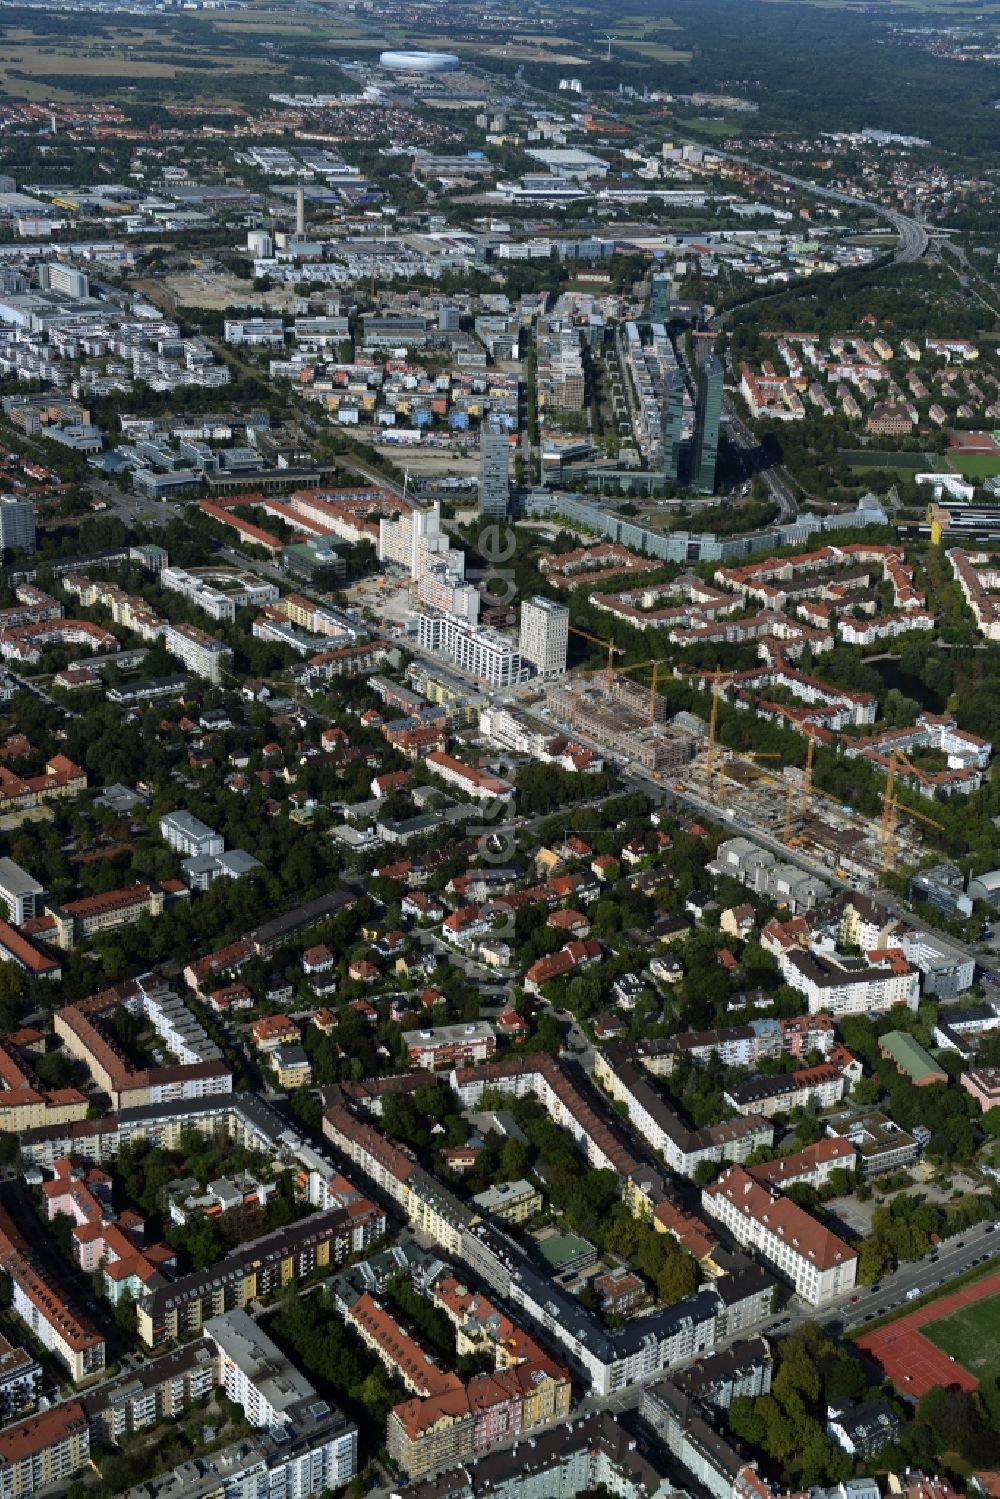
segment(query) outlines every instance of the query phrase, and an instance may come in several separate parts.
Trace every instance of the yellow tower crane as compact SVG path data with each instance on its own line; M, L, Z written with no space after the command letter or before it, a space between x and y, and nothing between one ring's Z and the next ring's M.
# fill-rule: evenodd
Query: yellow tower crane
M652 667L653 671L648 700L648 713L650 724L655 723L655 709L660 668L664 664L658 657L646 661L617 669L615 675L622 676Z
M808 740L806 764L801 785L801 791L799 807L800 816L804 816L808 813L810 796L812 788L812 773L815 748L815 738L810 734Z
M882 852L882 872L887 872L892 866L896 851L896 828L900 813L931 826L940 831L944 831L944 825L904 803L899 802L895 792L899 766L908 770L925 784L928 777L899 750L893 750L890 754L890 761L883 801L883 810L880 833L880 841Z
M591 643L598 645L607 650L608 654L607 663L605 670L605 681L606 689L610 691L613 666L613 654L624 654L623 649L616 646L614 642L602 639L578 627L569 626L569 632L587 640Z
M706 757L705 764L706 786L710 791L714 762L720 686L721 668L717 667L714 673L711 690L712 694L708 736L706 744Z

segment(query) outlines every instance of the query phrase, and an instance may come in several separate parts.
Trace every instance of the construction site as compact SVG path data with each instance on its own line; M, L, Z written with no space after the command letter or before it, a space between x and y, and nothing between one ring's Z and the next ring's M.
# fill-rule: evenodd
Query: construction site
M570 680L554 683L546 689L545 703L552 717L619 760L642 767L658 778L666 771L676 771L687 765L697 752L698 739L668 723L667 705L655 690L630 681L624 674L606 669L591 676L574 675Z
M759 830L839 877L862 885L877 884L880 876L897 865L914 866L926 855L919 824L941 830L942 824L896 799L898 771L913 768L903 755L891 754L881 817L877 820L855 811L815 785L813 774L815 740L809 737L805 767L770 764L781 760L777 754L738 754L718 744L716 733L718 695L714 693L704 750L686 766L674 780L675 789L711 805L738 825Z
M813 783L814 739L809 738L805 767L782 765L777 754L736 753L719 744L716 733L717 699L715 693L706 736L686 713L670 719L665 700L657 692L658 663L644 663L621 672L610 666L564 679L547 687L544 700L551 716L584 739L621 761L641 769L738 826L764 834L835 877L865 887L874 886L888 869L919 864L926 854L921 825L940 830L941 823L897 800L897 771L906 770L905 757L892 755L880 819L873 819L843 804ZM653 666L652 682L648 686L630 679L629 673Z

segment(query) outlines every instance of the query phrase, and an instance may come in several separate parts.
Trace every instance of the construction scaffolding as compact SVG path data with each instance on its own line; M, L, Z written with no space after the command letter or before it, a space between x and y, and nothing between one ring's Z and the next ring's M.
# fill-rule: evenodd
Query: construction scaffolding
M656 698L650 720L650 689L612 672L611 678L603 671L589 678L576 677L573 684L553 683L545 691L546 706L554 718L611 754L637 763L647 770L659 772L683 767L693 758L698 744L693 736L669 725L665 699Z

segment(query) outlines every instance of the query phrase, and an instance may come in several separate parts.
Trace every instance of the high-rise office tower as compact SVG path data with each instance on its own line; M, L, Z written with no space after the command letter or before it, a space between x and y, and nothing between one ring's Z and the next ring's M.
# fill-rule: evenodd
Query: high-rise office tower
M712 356L699 368L691 474L691 486L703 494L713 494L715 487L723 388L723 366L716 357Z
M33 553L36 547L34 508L31 500L12 494L1 494L0 499L0 550L18 548L27 553Z
M674 369L667 375L663 398L663 440L665 473L668 481L677 482L680 476L683 446L682 439L685 393L685 383L681 369Z
M566 669L568 646L568 626L569 612L567 606L543 597L536 596L521 605L519 644L521 656L534 665L539 675L544 678L552 678L563 674Z
M508 508L508 482L510 450L508 432L500 428L484 425L480 432L480 515L501 518L506 517Z
M298 238L302 238L305 233L305 209L304 190L301 185L296 188L295 195L295 233Z
M655 323L667 323L669 316L669 311L673 288L672 278L669 274L659 273L653 273L651 280L650 313L650 322Z

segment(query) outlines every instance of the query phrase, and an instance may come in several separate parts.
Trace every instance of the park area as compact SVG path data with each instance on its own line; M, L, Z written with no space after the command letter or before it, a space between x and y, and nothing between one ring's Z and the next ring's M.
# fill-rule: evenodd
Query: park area
M975 1389L980 1380L1000 1373L1000 1274L993 1274L857 1338L857 1347L875 1361L902 1394L919 1399L935 1386L957 1386L966 1391Z

